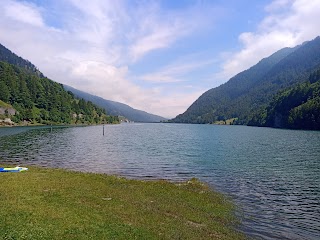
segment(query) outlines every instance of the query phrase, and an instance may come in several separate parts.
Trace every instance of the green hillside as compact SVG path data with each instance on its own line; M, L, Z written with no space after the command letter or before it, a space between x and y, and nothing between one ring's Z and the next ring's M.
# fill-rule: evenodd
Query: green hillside
M104 109L98 107L93 104L82 99L76 99L72 93L65 91L62 85L44 77L42 77L23 68L15 66L5 62L0 62L0 100L5 103L10 104L16 111L15 115L8 116L16 123L25 121L30 123L53 124L88 124L106 122L117 122L119 118L115 117L107 116Z
M278 92L306 80L310 74L320 66L320 37L293 48L285 48L262 60L257 64L249 69L238 74L232 78L226 83L216 88L211 89L198 98L184 113L179 115L170 122L180 123L213 123L217 121L223 121L235 118L238 120L234 123L241 124L247 124L255 112L267 105Z
M249 125L285 128L301 129L320 130L320 68L309 76L308 81L296 85L281 92L276 95L266 108L262 108L259 112L255 114L249 122Z
M12 106L11 105L0 100L0 107L5 108L11 108ZM0 94L1 94L1 93L0 92Z
M64 90L62 85L47 78L30 62L18 56L0 44L0 112L1 118L8 117L12 119L15 123L51 124L96 124L104 122L107 123L119 123L118 116L108 116L103 108L100 108L91 102L80 98L76 98L73 93Z

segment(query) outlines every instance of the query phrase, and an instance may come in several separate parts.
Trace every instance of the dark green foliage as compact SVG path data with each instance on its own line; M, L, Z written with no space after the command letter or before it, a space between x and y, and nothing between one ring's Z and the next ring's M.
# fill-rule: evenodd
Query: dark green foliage
M298 106L291 110L289 115L288 122L288 127L298 129L320 130L320 97L318 97L311 100L309 100L305 103Z
M5 102L9 102L10 94L10 93L9 89L5 83L6 82L0 81L0 99L1 99Z
M186 112L177 116L170 122L187 123L211 123L222 120L237 118L237 124L248 124L249 121L255 117L258 122L258 115L265 116L266 112L260 108L266 106L272 99L276 93L303 81L320 66L320 37L293 48L286 48L279 51L269 57L262 60L256 65L247 70L240 73L230 79L227 83L206 92L188 108ZM264 118L259 117L260 120Z
M105 110L96 106L92 102L88 102L82 99L76 99L73 93L65 91L62 85L44 77L42 73L30 62L18 56L0 44L0 98L3 102L10 103L18 113L10 117L15 122L27 121L27 122L47 124L55 123L70 124L82 124L103 123L115 123L119 122L118 117L113 117L107 116Z
M311 74L308 81L294 86L281 92L276 95L266 108L261 109L257 114L255 114L249 122L249 125L275 127L286 128L301 129L320 130L320 69Z
M12 120L15 122L27 121L33 123L50 124L54 123L65 124L76 124L80 123L84 124L101 123L103 122L114 123L119 121L117 117L106 116L105 110L95 106L92 102L88 102L82 99L79 100L74 98L74 95L69 92L65 91L62 85L44 77L40 77L40 76L27 70L4 62L0 62L0 100L11 104L17 111L16 115L12 116Z

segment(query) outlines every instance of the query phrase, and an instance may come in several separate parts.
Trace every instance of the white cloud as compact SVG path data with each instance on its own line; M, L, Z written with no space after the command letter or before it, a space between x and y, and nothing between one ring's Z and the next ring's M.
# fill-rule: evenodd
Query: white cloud
M201 69L210 65L211 64L212 64L217 60L199 60L195 62L194 60L191 60L191 57L185 57L185 59L178 61L166 66L159 71L149 73L139 77L142 80L155 83L174 83L186 81L188 80L188 75L194 71Z
M215 78L227 80L231 77L257 63L261 59L270 55L281 48L295 46L305 41L310 40L320 35L320 30L318 22L318 18L320 14L320 1L318 0L311 1L305 0L276 0L265 8L267 15L259 25L256 32L247 32L243 33L239 36L239 40L243 47L241 50L232 54L228 54L228 58L222 66L223 71L215 75Z
M133 60L137 60L149 52L156 49L165 48L171 44L177 37L174 33L178 32L179 30L174 27L170 28L165 27L162 29L159 27L157 30L142 38L138 40L137 41L130 49L131 57L132 55Z
M92 0L89 5L86 0L44 1L54 6L54 11L41 2L42 7L25 1L11 0L2 0L0 7L0 42L17 54L31 61L46 75L54 80L108 99L123 102L133 107L168 117L172 117L184 111L204 90L185 80L187 76L217 63L198 56L180 61L174 58L172 64L162 67L152 73L148 72L140 76L131 71L134 64L141 63L148 54L155 50L166 49L181 43L191 35L195 35L210 26L214 25L214 21L221 11L207 5L197 4L188 8L163 11L159 2L153 1ZM228 59L223 66L223 70L218 76L226 80L238 72L247 68L279 49L286 46L292 46L311 39L320 34L317 20L320 12L320 0L309 1L303 0L288 1L284 0L277 0L266 7L266 18L257 26L257 31L244 33L239 36L239 41L242 45L242 51L228 54ZM185 85L192 85L191 89Z
M17 2L8 0L4 0L4 2L0 4L4 5L4 10L3 15L7 17L16 21L19 21L28 24L40 27L45 25L44 24L44 23L40 13L40 9L33 5L25 2Z
M134 61L136 61L149 52L157 49L166 48L183 36L188 34L192 32L192 28L188 22L183 22L179 19L177 17L173 17L173 19L169 19L170 23L168 20L162 19L163 20L148 19L148 24L141 24L144 26L141 26L143 33L141 33L141 36L137 36L138 38L130 48L129 47L130 54Z
M47 19L52 10L22 1L12 0L3 0L0 6L0 42L17 54L31 61L48 77L59 82L102 97L106 99L122 102L128 104L132 107L168 117L173 117L184 110L200 95L200 91L182 94L179 89L171 90L171 95L167 94L169 90L155 86L140 86L131 81L129 66L136 60L141 58L146 54L156 49L168 47L181 38L192 32L192 26L197 23L196 17L188 22L184 12L170 12L164 16L158 4L139 4L133 7L131 1L108 1L92 0L89 5L85 0L67 0L62 3L53 1L55 9L54 17L59 18L59 25L48 25ZM178 100L176 96L181 96Z
M150 105L146 107L146 110L150 112L154 110L157 112L164 112L163 117L169 118L173 118L174 117L178 114L182 113L204 92L204 89L200 90L194 91L190 93L185 92L185 93L180 90L182 89L177 89L176 91L172 92L169 96L160 98L161 99L154 98Z
M190 93L181 93L181 89L171 89L171 93L164 93L165 89L158 87L154 87L150 89L144 89L132 83L128 79L128 69L125 67L119 68L99 62L87 61L77 65L72 68L72 75L70 77L72 85L81 82L82 87L86 92L102 96L112 96L114 92L121 93L111 98L116 101L128 103L129 102L132 107L141 106L139 108L149 112L161 113L163 117L171 118L182 112L198 98L203 93L203 89ZM90 79L97 79L94 82ZM105 99L110 99L109 97Z
M137 61L145 55L152 51L160 49L168 48L178 40L190 35L213 24L215 17L219 15L224 10L216 8L205 8L206 5L198 5L196 4L186 9L175 11L164 11L160 9L159 5L154 2L147 7L144 4L142 9L138 9L137 14L133 15L132 17L138 24L135 29L136 33L130 35L134 41L129 47L129 52L133 61Z

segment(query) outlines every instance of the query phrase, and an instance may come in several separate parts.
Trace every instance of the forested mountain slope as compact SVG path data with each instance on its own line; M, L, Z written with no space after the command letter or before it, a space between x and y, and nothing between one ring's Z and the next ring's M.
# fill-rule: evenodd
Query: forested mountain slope
M16 123L24 122L28 123L55 124L74 124L83 123L88 124L106 122L115 123L119 121L118 117L111 116L107 116L104 109L98 107L91 102L86 101L83 99L76 99L72 93L65 90L62 85L47 78L30 62L19 57L1 45L0 46L0 59L5 61L0 61L0 119L9 118Z
M69 91L70 91L75 94L75 96L79 97L92 102L98 106L104 108L107 112L108 114L116 116L123 116L132 121L139 122L159 122L167 119L165 119L165 118L139 110L133 108L125 104L108 100L104 99L100 97L83 92L66 85L64 85L64 88Z
M297 83L303 82L308 76L320 66L320 37L293 48L285 48L262 60L257 64L249 69L238 74L232 78L226 83L216 88L210 90L206 92L201 96L189 107L185 113L179 115L171 121L181 123L212 123L216 121L237 118L237 124L247 124L256 111L267 104L276 93Z
M107 116L106 117L105 110L94 105L92 102L88 102L82 99L76 99L73 94L64 90L63 86L47 78L41 77L35 74L32 74L23 69L4 62L0 62L0 100L5 103L9 104L13 107L7 108L2 117L10 117L14 122L18 123L24 121L32 123L40 123L44 124L59 123L69 124L74 123L84 123L88 124L92 123L111 122L117 122L118 118ZM12 108L16 111L13 114L7 111Z
M298 84L281 92L276 95L266 108L263 108L257 113L253 117L249 122L249 125L283 128L301 129L320 130L320 68L309 76L306 82Z

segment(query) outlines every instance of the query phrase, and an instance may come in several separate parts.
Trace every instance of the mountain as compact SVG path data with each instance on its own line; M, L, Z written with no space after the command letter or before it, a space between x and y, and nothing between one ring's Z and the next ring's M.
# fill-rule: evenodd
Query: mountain
M12 121L16 123L49 124L87 124L108 122L113 123L119 122L118 117L111 116L107 116L104 109L98 107L91 102L76 98L72 93L65 90L62 85L43 76L32 63L19 57L1 45L0 48L0 59L6 61L0 61L0 119L6 119L0 122L1 124L6 123L13 124Z
M210 89L199 97L186 111L170 121L180 123L213 123L217 121L225 121L228 119L237 119L235 123L240 124L247 124L256 112L262 107L268 104L276 93L303 81L314 71L320 66L320 36L313 40L293 48L284 48L273 54L269 57L261 60L258 64L240 73L233 77L226 83L216 88Z
M139 122L158 122L166 120L166 119L160 116L155 115L139 110L133 108L125 104L113 101L107 100L97 96L89 94L71 87L64 84L64 88L68 91L70 91L76 96L92 102L98 106L104 108L107 112L108 114L116 116L122 116L132 121Z
M301 129L316 130L320 130L320 67L318 70L311 74L305 82L295 85L278 93L267 106L255 114L249 122L248 125L282 128Z
M133 108L127 105L120 103L108 100L103 99L99 97L83 92L68 86L63 86L66 90L71 92L79 98L83 98L87 101L90 101L104 109L111 115L116 116L123 116L127 118L132 121L141 122L159 122L167 119L160 116L155 115L139 110ZM13 65L23 71L27 74L32 74L37 76L41 78L45 78L43 74L30 62L18 56L2 45L0 43L0 62L2 61ZM0 89L1 92L1 86Z
M37 69L35 65L34 65L30 62L18 56L5 47L1 44L0 45L0 61L9 63L10 64L20 67L24 69L28 72L37 74L39 76L43 77L43 74Z

